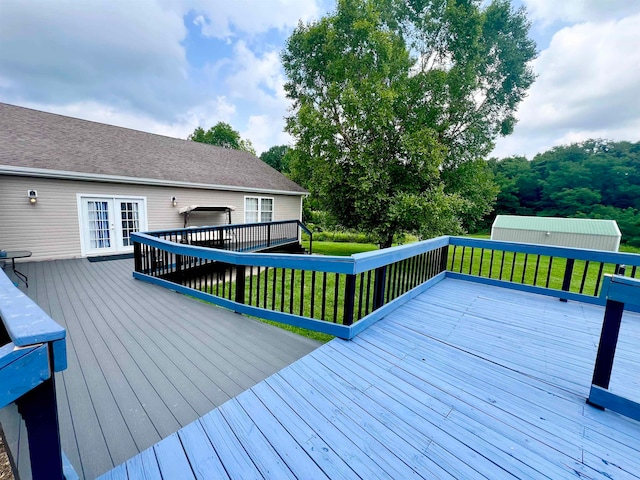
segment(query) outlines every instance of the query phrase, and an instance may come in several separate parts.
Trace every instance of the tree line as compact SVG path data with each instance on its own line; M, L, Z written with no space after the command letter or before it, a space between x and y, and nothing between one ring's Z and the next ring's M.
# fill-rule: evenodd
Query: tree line
M488 164L494 175L494 180L499 188L494 213L484 219L487 227L497 214L529 215L605 219L616 220L622 233L622 242L640 247L640 142L614 142L602 140L589 140L584 142L555 147L548 151L537 155L530 162L524 157L516 156L504 159L490 159Z

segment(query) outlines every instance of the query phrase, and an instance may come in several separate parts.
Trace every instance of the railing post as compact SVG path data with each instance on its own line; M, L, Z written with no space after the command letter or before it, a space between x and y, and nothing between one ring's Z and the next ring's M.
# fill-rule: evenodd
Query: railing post
M141 244L139 243L134 241L134 269L135 271L140 273L142 270L142 261Z
M387 267L386 265L375 269L374 290L373 309L376 310L384 305L385 287L386 279Z
M352 325L354 318L355 297L356 287L356 277L353 273L346 276L344 307L343 324L346 325Z
M62 454L58 421L54 377L53 370L50 378L22 396L17 402L20 413L24 420L27 431L32 478L36 480L41 479L64 480Z
M624 303L619 302L612 300L607 300L603 323L593 376L592 380L592 384L608 390L614 359L615 353L624 307Z
M235 300L237 303L244 304L245 302L245 289L246 267L243 265L236 265L236 278L235 283L236 289L235 296Z
M569 291L573 272L574 264L574 259L568 257L566 264L565 270L562 287L562 291ZM567 302L567 298L560 298L560 301Z
M440 266L439 273L440 273L447 270L448 260L448 254L449 246L447 245L441 248Z

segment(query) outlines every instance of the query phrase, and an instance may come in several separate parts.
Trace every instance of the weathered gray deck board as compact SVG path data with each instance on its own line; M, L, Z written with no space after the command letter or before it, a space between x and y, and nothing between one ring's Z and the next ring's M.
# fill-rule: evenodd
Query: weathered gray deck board
M396 310L349 342L337 339L321 347L163 441L145 453L144 460L159 458L144 468L142 457L131 459L103 477L141 479L150 468L161 475L168 462L175 477L215 478L222 470L232 478L328 477L333 478L532 478L549 479L572 478L611 479L640 478L640 422L585 405L602 321L602 308L456 280L446 279ZM640 359L640 314L625 314L625 338L620 341L618 354L625 360L615 364L612 386L626 385L627 391L640 401L640 389L634 384Z
M54 319L67 328L68 369L55 377L63 448L81 478L94 478L135 455L316 348L316 342L164 289L132 279L133 259L91 263L84 259L59 261L22 263L19 269L29 276L30 288L20 287Z

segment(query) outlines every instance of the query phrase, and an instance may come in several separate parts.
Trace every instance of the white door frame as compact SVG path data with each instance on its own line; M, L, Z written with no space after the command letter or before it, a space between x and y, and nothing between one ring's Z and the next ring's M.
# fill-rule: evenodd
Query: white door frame
M83 257L95 255L126 253L133 252L133 246L126 247L122 246L123 237L122 232L122 225L120 215L120 208L116 208L119 201L126 200L139 202L140 206L139 217L140 231L144 231L148 230L147 217L147 200L145 196L125 195L99 194L77 193L77 206L80 238L81 254ZM107 249L98 251L90 248L87 239L87 231L88 227L83 205L85 200L93 200L109 202L110 208L110 214L114 216L111 220L113 226L111 230L113 233L112 246Z

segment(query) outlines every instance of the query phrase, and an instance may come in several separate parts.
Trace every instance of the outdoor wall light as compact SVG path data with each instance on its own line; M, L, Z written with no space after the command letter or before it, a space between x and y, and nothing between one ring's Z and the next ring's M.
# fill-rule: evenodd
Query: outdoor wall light
M171 199L172 204L175 208L176 207L178 202L177 203L177 198L174 196L172 196Z
M35 204L37 201L37 199L38 195L36 190L31 189L27 191L27 193L28 197L31 204Z

